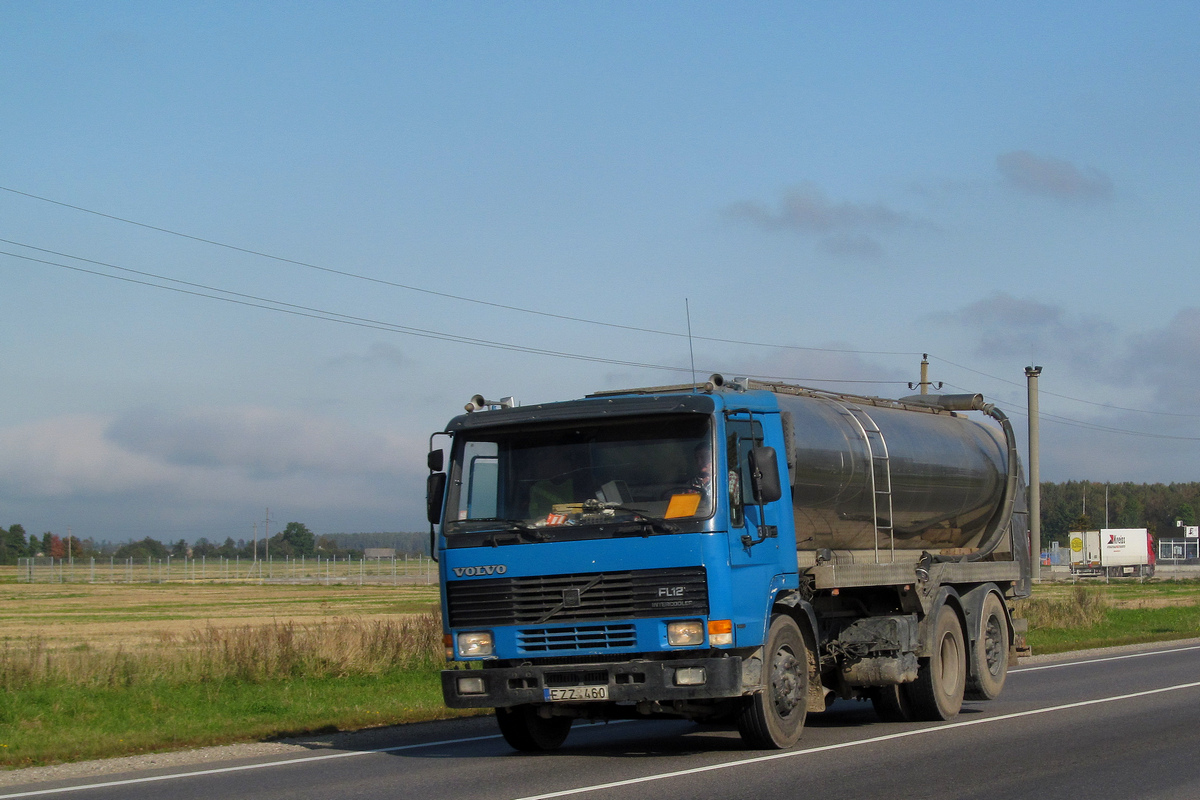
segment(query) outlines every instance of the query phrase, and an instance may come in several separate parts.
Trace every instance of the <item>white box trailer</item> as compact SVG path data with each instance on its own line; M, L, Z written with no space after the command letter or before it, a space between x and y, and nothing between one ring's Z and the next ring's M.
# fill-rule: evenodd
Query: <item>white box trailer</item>
M1121 528L1070 532L1071 568L1073 574L1114 577L1147 576L1153 574L1155 563L1153 541L1146 528Z

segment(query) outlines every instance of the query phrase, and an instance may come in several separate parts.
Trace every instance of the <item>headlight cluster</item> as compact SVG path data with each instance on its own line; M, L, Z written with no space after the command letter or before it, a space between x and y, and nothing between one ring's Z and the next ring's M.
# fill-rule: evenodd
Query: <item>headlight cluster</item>
M462 658L478 658L491 656L494 652L494 642L492 633L488 631L475 631L471 632L461 632L457 634L456 654Z
M667 639L668 645L673 647L698 646L705 644L705 624L700 620L686 620L667 623ZM733 642L733 629L731 620L710 620L707 624L707 638L709 646L731 646Z

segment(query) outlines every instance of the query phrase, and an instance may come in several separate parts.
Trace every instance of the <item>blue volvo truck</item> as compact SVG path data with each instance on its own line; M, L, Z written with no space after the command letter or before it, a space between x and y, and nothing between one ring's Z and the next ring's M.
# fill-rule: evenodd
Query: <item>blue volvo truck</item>
M505 741L520 751L550 750L564 743L574 721L670 717L737 726L747 747L790 748L801 735L807 713L823 711L837 698L866 700L888 721L951 719L965 700L987 700L999 695L1023 634L1010 602L1029 594L1031 584L1026 489L1011 425L1003 413L977 395L920 395L891 401L715 375L704 384L597 393L578 400L525 406L477 397L431 441L427 498L432 548L438 557L447 669L441 673L445 703L452 708L493 708Z

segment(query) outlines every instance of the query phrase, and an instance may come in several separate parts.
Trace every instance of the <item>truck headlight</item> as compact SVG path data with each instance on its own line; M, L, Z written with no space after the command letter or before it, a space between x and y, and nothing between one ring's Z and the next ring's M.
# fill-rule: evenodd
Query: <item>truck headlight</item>
M674 681L675 685L680 686L693 686L706 684L706 670L702 667L686 667L675 670Z
M474 658L491 656L494 651L493 634L489 631L476 631L474 632L462 632L457 635L457 652L459 657L468 658Z
M669 646L689 646L702 645L704 641L704 627L701 621L697 620L669 622L667 628L667 638Z

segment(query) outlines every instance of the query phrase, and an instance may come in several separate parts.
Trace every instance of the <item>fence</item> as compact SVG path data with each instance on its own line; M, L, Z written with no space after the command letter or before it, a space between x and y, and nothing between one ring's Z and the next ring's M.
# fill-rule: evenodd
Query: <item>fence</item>
M437 583L437 565L424 555L402 555L389 558L308 557L275 559L184 558L146 559L87 558L57 559L43 557L18 559L18 583L152 583L175 582L352 583L432 585Z

